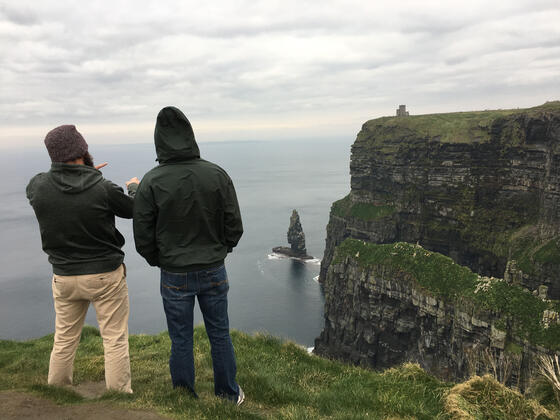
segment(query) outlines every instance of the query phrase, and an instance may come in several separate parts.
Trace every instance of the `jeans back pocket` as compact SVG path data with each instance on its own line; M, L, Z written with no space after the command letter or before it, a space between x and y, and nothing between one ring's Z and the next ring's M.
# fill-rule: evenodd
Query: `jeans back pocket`
M188 293L188 277L186 273L172 273L162 270L161 271L161 286L160 288L162 297L171 299L176 298L180 298L184 296Z
M227 274L224 264L222 266L208 270L204 271L204 281L206 293L213 294L227 293L229 286Z

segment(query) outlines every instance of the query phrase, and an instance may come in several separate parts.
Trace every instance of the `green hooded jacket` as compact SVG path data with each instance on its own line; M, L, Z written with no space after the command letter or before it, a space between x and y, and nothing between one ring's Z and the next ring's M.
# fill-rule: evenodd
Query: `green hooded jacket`
M165 107L158 115L154 134L157 159L160 164L144 175L135 197L133 224L136 249L152 266L158 266L167 271L179 273L200 270L223 264L225 257L237 244L243 233L242 221L235 191L232 181L226 172L218 166L201 158L190 122L180 110L174 107Z
M124 193L122 188L104 178L99 170L85 165L75 164L53 163L49 172L38 174L31 179L26 189L27 197L34 210L39 223L42 245L55 274L60 275L79 275L100 273L113 271L123 263L124 254L121 249L125 242L123 237L115 226L115 216L131 219L133 210L133 197L137 184L129 184L129 197Z

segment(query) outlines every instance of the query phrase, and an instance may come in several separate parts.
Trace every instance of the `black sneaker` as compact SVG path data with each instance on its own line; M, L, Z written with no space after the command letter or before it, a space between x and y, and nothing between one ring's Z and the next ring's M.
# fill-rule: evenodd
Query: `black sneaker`
M243 403L245 399L245 395L241 387L239 385L239 392L237 400L236 405L239 406Z

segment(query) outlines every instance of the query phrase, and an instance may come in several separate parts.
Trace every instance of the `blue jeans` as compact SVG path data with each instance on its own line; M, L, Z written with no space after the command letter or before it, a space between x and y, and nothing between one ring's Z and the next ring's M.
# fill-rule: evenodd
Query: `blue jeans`
M161 269L161 284L160 289L167 321L168 329L172 344L169 363L173 387L184 387L196 395L194 387L195 377L193 351L193 313L195 302L195 296L197 296L211 348L214 376L215 395L236 401L239 393L239 387L235 380L236 372L236 364L234 351L229 331L229 322L227 310L227 294L229 287L225 265L205 270L182 273L171 273Z

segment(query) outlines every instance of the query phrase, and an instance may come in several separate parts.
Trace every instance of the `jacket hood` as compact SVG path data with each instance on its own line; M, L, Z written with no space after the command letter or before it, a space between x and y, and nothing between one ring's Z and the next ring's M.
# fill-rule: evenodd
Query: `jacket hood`
M77 164L53 163L49 172L51 180L55 186L64 193L75 194L79 193L88 189L100 182L103 178L101 172L96 169L89 166Z
M162 109L158 114L154 133L157 160L161 163L181 161L200 157L199 149L190 123L186 116L178 109L170 106Z

